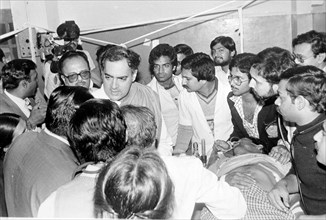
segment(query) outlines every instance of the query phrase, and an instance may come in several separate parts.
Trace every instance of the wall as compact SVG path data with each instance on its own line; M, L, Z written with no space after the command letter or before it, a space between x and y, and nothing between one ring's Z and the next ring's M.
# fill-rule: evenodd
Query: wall
M189 16L216 7L220 7L209 13L216 12L208 16L203 16L178 25L153 35L145 37L152 40L157 39L160 41L174 45L180 43L188 43L194 50L209 53L209 44L214 37L221 35L230 35L236 42L239 50L240 41L239 32L235 31L239 28L239 20L237 11L230 11L232 9L236 9L250 1L121 1L77 1L73 0L67 1L54 0L50 1L40 0L11 0L11 7L15 28L23 27L27 22L35 26L55 31L56 27L66 20L75 20L83 32L100 28L115 28L117 29L85 35L85 36L117 43L122 43L173 23L171 22L159 23L158 21L175 19ZM326 9L325 0L312 0L308 1L296 0L259 0L244 9L243 13L244 35L244 51L256 53L264 48L272 46L279 46L291 50L291 39L300 33L313 29L325 32ZM140 69L145 75L148 71L147 58L152 45L143 46L143 38L127 45L140 54L143 59ZM95 51L99 45L92 43L84 42L83 47L90 52L95 60ZM149 25L142 25L149 22L156 23ZM131 25L137 25L137 27L125 28ZM220 13L223 11L229 11L228 13ZM228 5L222 7L223 3ZM9 0L1 0L5 2Z

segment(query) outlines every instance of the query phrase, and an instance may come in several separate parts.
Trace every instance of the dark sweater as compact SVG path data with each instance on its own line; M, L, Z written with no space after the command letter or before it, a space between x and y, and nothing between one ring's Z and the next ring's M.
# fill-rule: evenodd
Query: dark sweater
M326 214L326 170L323 169L317 164L315 146L315 141L313 140L313 136L322 129L322 122L326 119L326 115L322 114L310 123L306 125L302 126L298 126L296 131L294 133L293 143L294 153L294 165L296 166L301 184L300 184L303 196L303 199L307 209L307 214L312 215ZM295 174L294 168L292 168L288 174Z
M256 144L261 144L265 147L263 149L264 153L268 154L272 148L277 145L278 140L280 139L280 135L279 130L277 126L277 120L278 114L276 110L276 107L273 100L270 101L264 104L262 108L258 114L258 127L259 139L254 138L250 137L243 125L243 121L234 105L235 103L230 99L233 95L232 91L228 96L227 100L230 108L232 117L232 121L234 128L234 130L230 137L249 138ZM272 130L278 132L271 132Z

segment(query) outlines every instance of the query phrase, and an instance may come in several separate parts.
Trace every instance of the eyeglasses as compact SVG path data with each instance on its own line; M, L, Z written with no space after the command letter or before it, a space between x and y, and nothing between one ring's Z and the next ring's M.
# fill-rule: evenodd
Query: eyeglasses
M86 80L90 78L90 71L86 70L83 70L85 71L81 71L80 73L74 73L70 75L66 76L67 75L64 75L68 80L70 83L73 83L77 81L78 80L78 76L79 76L84 80Z
M236 137L231 137L229 141L225 142L225 141L216 140L214 143L214 146L215 144L217 150L223 153L224 153L228 152L232 150L239 145L240 138Z
M315 57L315 55L313 55L305 58L304 59L302 55L295 54L293 53L294 60L298 60L299 62L299 63L303 64L305 61L305 60L309 59L313 57Z
M250 80L243 80L238 76L228 76L229 83L234 82L235 84L235 85L239 86L244 82L245 82Z

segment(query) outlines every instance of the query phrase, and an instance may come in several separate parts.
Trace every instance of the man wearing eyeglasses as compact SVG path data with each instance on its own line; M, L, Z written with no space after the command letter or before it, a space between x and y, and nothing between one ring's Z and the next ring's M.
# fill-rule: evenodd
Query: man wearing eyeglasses
M263 104L259 102L252 92L249 83L251 78L250 73L250 68L255 58L255 54L245 53L235 55L230 64L230 69L231 73L229 79L232 91L228 96L227 100L232 114L232 121L234 128L233 132L230 137L245 138L249 138L256 144L261 144L263 147L263 153L268 154L274 146L276 146L280 137L277 126L277 115L276 108L273 102Z
M314 30L298 35L297 37L293 39L292 43L293 49L293 54L295 58L295 62L298 64L303 65L312 65L317 67L325 72L326 72L326 33L318 32Z
M60 58L58 66L59 66L59 72L61 79L67 87L68 86L81 86L91 90L93 89L93 84L91 80L91 75L89 63L87 57L83 52L79 51L70 51L68 52L67 52Z

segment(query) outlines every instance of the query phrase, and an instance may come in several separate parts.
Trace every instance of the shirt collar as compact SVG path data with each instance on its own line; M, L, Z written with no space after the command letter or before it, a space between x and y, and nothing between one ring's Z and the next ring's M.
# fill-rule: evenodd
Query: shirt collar
M44 132L53 137L61 141L69 146L70 146L69 142L64 138L57 135L52 132L45 127L44 130Z
M18 105L21 106L25 106L25 100L16 96L15 96L11 94L5 89L4 92L8 97Z

